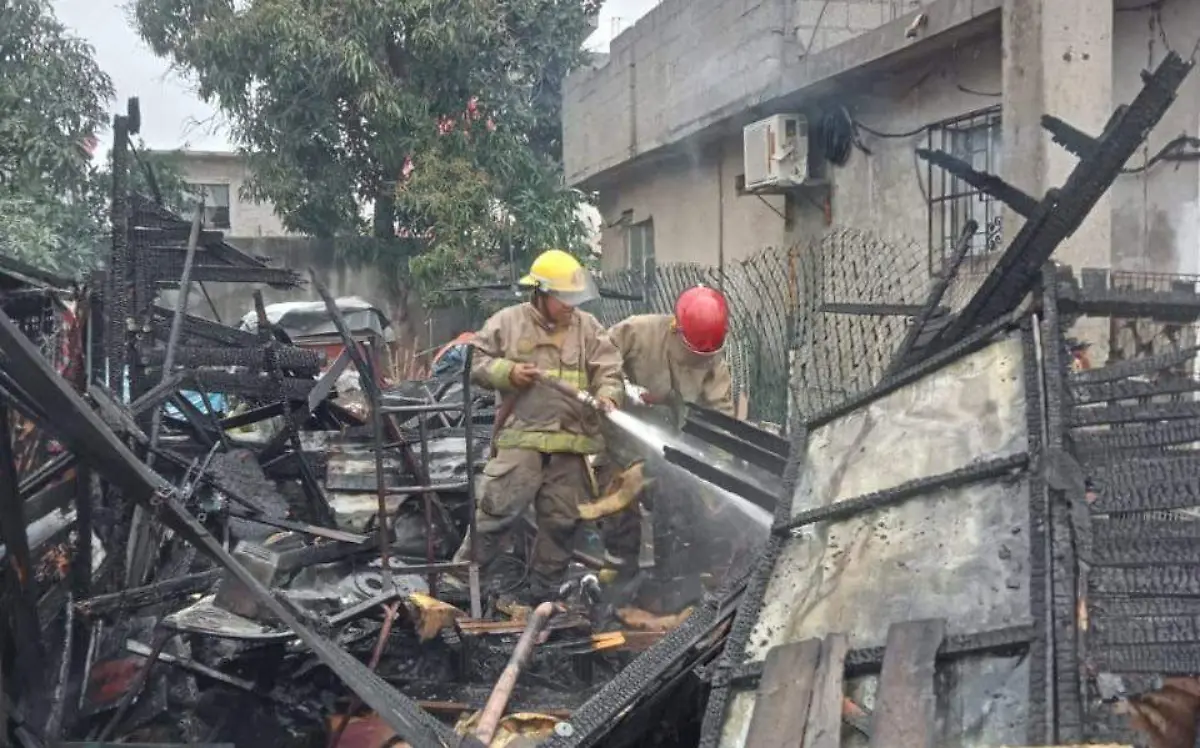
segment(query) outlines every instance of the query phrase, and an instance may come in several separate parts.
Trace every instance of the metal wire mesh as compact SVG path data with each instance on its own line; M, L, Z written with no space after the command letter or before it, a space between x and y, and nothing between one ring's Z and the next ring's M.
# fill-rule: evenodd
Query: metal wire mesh
M726 356L733 373L735 396L747 395L750 419L787 424L789 403L803 415L813 415L878 383L906 330L907 316L881 313L869 305L914 306L923 303L930 287L927 247L916 243L897 245L860 230L845 228L830 232L818 241L785 249L767 249L742 262L727 265L723 274L714 268L689 263L659 266L649 279L628 270L604 274L604 288L626 294L643 294L644 302L604 299L589 308L606 326L640 313L670 313L677 294L699 282L723 289L730 302L731 327ZM972 282L955 282L944 303L954 309L970 293Z

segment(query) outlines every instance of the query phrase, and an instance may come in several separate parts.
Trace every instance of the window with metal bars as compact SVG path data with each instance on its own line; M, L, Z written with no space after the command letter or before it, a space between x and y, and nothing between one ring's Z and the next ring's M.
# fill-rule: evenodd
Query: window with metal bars
M952 254L954 246L966 222L973 219L978 223L979 229L969 242L968 257L981 257L1001 249L1003 238L1003 206L999 201L939 167L928 164L926 173L928 212L928 238L931 272L937 273ZM1001 109L998 105L934 124L928 130L927 148L945 152L969 164L977 171L995 174L1000 174L1002 155Z
M646 284L652 282L655 272L654 228L652 218L640 222L628 224L626 230L626 246L629 269L640 276Z

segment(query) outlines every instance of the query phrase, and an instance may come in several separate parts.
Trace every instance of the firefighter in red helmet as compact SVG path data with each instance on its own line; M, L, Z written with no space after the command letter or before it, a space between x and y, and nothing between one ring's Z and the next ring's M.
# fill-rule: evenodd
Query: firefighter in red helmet
M725 298L718 290L703 285L685 290L676 301L673 315L639 315L631 317L613 326L608 333L623 355L625 375L632 395L648 404L692 403L733 416L732 379L722 353L728 330L728 305Z
M729 317L727 301L721 292L705 285L686 289L676 300L673 315L635 315L611 327L608 336L622 353L628 401L639 400L645 404L673 406L678 415L685 404L694 404L718 411L731 417L735 416L731 373L722 353L728 332ZM630 509L601 521L609 565L621 569L635 569L641 546L641 515L639 506L635 503ZM595 464L598 481L603 489L616 473L612 460L603 454L596 456Z

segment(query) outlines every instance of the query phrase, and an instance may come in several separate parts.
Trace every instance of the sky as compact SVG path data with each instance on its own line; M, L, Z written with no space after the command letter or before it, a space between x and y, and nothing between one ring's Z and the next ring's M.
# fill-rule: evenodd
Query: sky
M189 81L172 70L166 61L156 57L135 33L128 19L127 0L52 0L60 21L91 43L95 49L98 63L112 78L116 92L115 106L123 108L128 97L139 96L142 119L141 137L151 149L232 150L233 145L216 110L199 99ZM607 0L600 13L599 28L585 43L587 50L606 51L610 40L656 5L660 0ZM101 151L106 151L105 137L101 137Z

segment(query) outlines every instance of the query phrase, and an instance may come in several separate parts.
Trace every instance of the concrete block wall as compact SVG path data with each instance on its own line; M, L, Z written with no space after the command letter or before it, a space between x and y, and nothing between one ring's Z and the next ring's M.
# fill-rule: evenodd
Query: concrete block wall
M934 0L794 0L793 31L798 51L801 55L818 53L903 16Z
M707 125L777 95L781 77L788 65L806 54L814 54L844 42L913 11L934 0L665 0L611 43L609 57L601 64L574 72L564 86L563 116L565 173L569 183L578 184L625 161L680 140Z
M564 87L564 166L568 182L576 184L618 163L675 141L714 120L766 97L779 78L784 51L791 46L789 39L793 0L664 0L637 23L613 40L606 64L574 72Z

